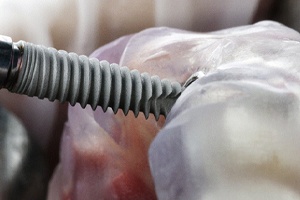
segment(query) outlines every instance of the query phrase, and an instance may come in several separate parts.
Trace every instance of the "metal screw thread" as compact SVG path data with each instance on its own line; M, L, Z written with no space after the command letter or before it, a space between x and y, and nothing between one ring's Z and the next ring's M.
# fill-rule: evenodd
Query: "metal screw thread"
M119 108L127 115L128 111L132 110L136 117L142 111L147 119L150 113L153 113L158 120L160 114L166 116L180 94L182 89L181 85L176 82L172 83L166 80L162 80L157 76L151 76L145 72L141 74L136 70L131 71L126 67L120 67L116 64L110 64L105 61L100 61L94 58L90 59L85 56L79 56L74 53L68 53L65 51L57 51L56 49L25 43L24 48L22 64L16 84L8 88L11 92L32 96L36 96L41 99L47 98L51 101L58 100L61 102L69 101L72 106L78 101L83 108L89 103L93 109L100 105L105 112L109 106L116 113Z

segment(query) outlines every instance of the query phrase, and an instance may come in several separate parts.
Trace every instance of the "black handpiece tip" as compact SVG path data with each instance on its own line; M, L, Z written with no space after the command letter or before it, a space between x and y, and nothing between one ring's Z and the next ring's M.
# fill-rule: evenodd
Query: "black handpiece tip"
M5 83L6 84L8 76L12 62L13 50L13 44L11 38L4 36L0 36L0 87L4 87Z
M22 53L23 49L22 48L23 44L22 41L21 41L17 43L13 43L11 38L9 37L0 35L0 88L4 88L3 87L7 88L14 84L14 82L16 79L21 63L22 57Z

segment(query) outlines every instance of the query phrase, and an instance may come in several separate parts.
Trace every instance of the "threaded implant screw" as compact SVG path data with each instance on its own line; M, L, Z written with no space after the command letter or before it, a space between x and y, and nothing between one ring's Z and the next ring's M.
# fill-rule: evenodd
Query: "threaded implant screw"
M71 53L28 43L22 43L23 54L21 66L19 70L18 77L15 84L11 84L6 88L14 93L23 94L30 96L36 96L41 99L47 98L51 101L58 100L61 102L69 101L71 105L75 105L76 102L80 103L83 108L89 103L93 109L100 105L105 112L109 106L116 113L118 109L122 109L126 116L130 109L136 116L142 111L147 119L152 112L157 120L160 115L167 115L171 108L182 91L182 86L177 82L172 83L167 80L162 80L157 76L151 76L145 72L141 74L136 70L130 70L126 67L121 67L116 64L110 64L106 61L100 61L94 58L91 59L85 56L79 56L75 53Z

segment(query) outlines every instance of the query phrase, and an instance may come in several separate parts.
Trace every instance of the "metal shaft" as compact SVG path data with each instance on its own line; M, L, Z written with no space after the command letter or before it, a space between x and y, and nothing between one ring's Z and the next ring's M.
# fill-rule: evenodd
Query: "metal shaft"
M150 113L153 113L157 120L161 114L166 116L178 97L181 93L182 88L180 84L176 82L171 83L167 80L162 80L157 76L151 76L145 72L141 74L136 70L131 71L126 67L121 67L116 64L110 64L106 61L102 61L84 56L79 56L74 53L67 53L67 52L23 42L12 43L12 48L17 48L14 56L13 50L10 54L11 60L15 60L6 72L0 73L0 84L12 92L20 94L25 94L29 96L36 96L41 99L47 98L51 101L58 100L61 102L69 101L72 106L77 102L84 108L89 103L93 109L100 105L105 112L109 106L115 113L119 109L123 110L126 115L130 109L136 116L142 111L147 119ZM7 61L8 54L2 57L0 55L0 60ZM0 67L5 68L3 63Z

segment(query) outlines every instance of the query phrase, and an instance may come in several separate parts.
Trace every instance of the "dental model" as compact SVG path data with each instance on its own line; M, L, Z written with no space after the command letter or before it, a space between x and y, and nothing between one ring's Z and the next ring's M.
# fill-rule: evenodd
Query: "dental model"
M183 84L194 72L201 71L204 75L189 85L182 93L167 116L166 124L161 117L157 123L151 114L147 120L142 116L134 117L130 111L126 117L121 111L116 114L111 111L104 113L99 108L94 112L89 108L81 109L79 105L69 108L69 120L65 127L61 147L61 160L53 177L49 189L49 199L62 199L66 197L94 199L199 199L203 200L234 199L295 199L299 200L299 131L299 82L300 34L295 31L275 22L262 22L256 24L203 34L167 28L158 28L148 29L131 36L124 37L95 51L91 56L117 63L162 77Z
M299 61L300 55L300 34L275 22L263 22L252 25L204 34L166 28L157 28L149 29L128 37L123 38L96 51L92 56L101 59L109 58L118 49L118 45L122 46L120 56L114 61L122 66L137 67L140 72L147 72L168 79L173 91L177 91L165 124L164 119L150 114L148 120L129 111L126 117L123 112L115 113L109 108L105 114L101 109L92 110L89 106L83 109L78 105L69 107L69 119L65 126L63 137L61 143L60 163L57 167L49 187L48 199L196 199L207 200L230 199L300 199L299 138L300 119L299 115L300 95ZM10 89L15 80L13 75L1 84ZM29 95L43 89L30 89ZM191 76L185 87L181 85ZM78 98L75 94L74 102L85 98ZM18 72L25 69L16 67ZM107 71L115 71L113 66Z

